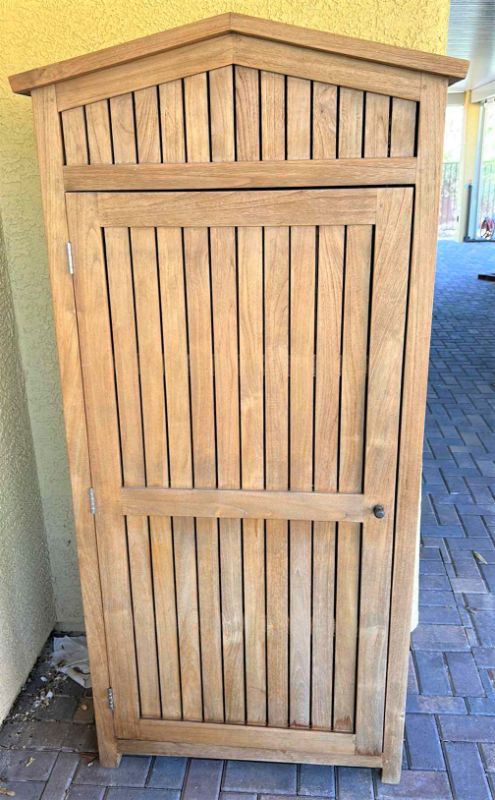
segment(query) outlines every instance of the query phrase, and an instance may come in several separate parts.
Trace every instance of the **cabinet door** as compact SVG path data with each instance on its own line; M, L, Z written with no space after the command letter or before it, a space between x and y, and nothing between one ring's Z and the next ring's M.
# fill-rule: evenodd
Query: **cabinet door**
M74 277L100 564L117 736L122 739L147 740L154 751L277 760L375 764L382 750L395 492L409 262L412 190L408 188L333 190L69 194L68 212L75 267Z

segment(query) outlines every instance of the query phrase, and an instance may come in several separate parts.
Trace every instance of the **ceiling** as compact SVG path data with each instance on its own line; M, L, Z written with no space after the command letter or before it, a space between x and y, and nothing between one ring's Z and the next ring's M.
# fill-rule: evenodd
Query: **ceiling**
M474 88L489 82L495 79L495 0L451 0L450 9L448 45L448 55L469 59L471 65L466 79L452 87L452 91L456 92Z

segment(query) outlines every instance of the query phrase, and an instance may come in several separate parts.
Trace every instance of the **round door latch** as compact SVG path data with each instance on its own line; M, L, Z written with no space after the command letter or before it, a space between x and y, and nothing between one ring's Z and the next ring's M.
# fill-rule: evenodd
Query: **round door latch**
M385 517L385 509L383 505L379 504L373 507L373 513L376 518L381 519Z

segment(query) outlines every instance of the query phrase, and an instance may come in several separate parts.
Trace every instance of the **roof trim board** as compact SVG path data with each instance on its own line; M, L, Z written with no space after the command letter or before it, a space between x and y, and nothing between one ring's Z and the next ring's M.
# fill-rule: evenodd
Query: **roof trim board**
M151 55L168 52L188 44L203 42L230 33L235 33L275 42L279 42L392 66L436 74L449 78L450 83L464 78L470 63L465 60L314 30L235 13L226 13L87 54L13 75L9 79L12 90L17 93L29 95L33 89L92 73L114 66L131 62Z

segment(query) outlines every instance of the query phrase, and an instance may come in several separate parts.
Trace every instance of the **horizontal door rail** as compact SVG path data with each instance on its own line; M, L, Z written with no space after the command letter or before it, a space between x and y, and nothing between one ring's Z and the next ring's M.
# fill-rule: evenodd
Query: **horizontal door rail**
M120 511L125 515L176 516L197 517L334 521L344 521L361 522L374 513L375 504L362 494L271 491L199 489L139 488L121 488Z
M296 160L292 161L236 162L158 164L70 166L64 167L64 185L66 191L176 190L199 189L292 187L370 185L382 184L397 185L412 184L416 182L417 159L413 157L391 158L353 158L338 160Z

